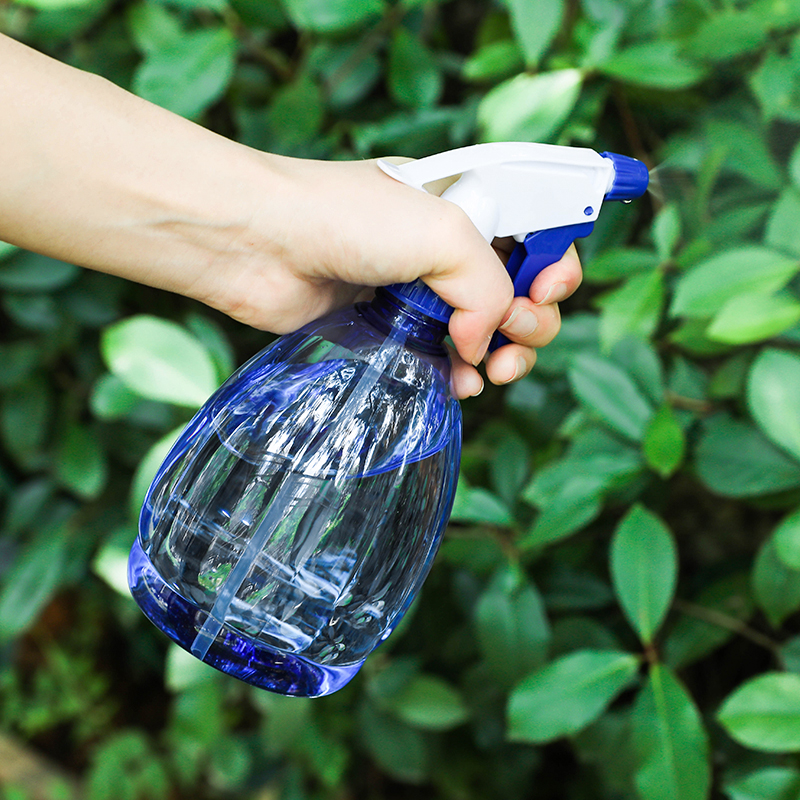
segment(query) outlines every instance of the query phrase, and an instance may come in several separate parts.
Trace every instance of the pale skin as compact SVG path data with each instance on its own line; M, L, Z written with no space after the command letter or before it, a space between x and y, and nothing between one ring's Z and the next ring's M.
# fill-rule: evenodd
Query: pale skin
M561 326L558 303L571 295L581 282L581 267L574 248L536 278L527 297L516 297L501 261L510 243L498 240L490 247L459 208L439 197L404 186L381 172L374 161L326 162L287 158L247 148L134 96L99 77L71 68L0 34L0 239L36 252L194 298L246 324L282 334L361 296L371 287L421 278L455 309L448 329L454 346L453 390L460 399L480 393L484 382L476 367L484 359L487 378L498 385L520 379L533 368L537 349L552 341ZM486 356L489 339L499 327L511 343Z

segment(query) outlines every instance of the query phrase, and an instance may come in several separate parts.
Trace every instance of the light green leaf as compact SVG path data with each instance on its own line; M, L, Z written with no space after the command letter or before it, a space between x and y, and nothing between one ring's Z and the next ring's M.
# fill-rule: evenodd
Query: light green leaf
M34 8L41 11L59 11L63 9L70 9L97 5L100 0L14 0L17 4Z
M576 68L535 74L521 74L492 89L482 100L478 109L478 120L482 130L482 141L528 141L541 142L550 140L571 112L579 96L583 79L582 72Z
M587 353L582 353L574 358L568 372L570 383L577 398L600 419L617 432L635 441L641 441L653 412L653 408L629 375L609 359Z
M83 499L89 500L97 498L105 487L108 475L108 465L105 453L94 431L79 424L69 424L62 433L57 449L55 461L56 476L62 485Z
M613 55L604 63L599 66L600 70L609 76L625 82L657 89L672 90L684 89L698 83L705 75L704 68L683 59L680 55L677 41L650 41L645 43L633 45Z
M723 786L723 791L730 800L800 800L800 771L785 767L766 767L750 773L745 776L734 781L726 782Z
M508 704L508 739L515 742L542 743L575 733L597 718L618 694L633 682L639 662L635 656L623 652L582 650L562 657L524 679L511 693Z
M598 298L596 302L602 311L600 321L600 339L603 350L607 352L616 344L627 336L649 338L655 330L660 320L664 296L663 277L661 271L653 271L632 276L621 287Z
M800 189L791 186L783 192L774 207L767 224L765 241L768 245L797 259L800 258L800 237L798 237L798 220L800 220Z
M673 474L683 461L686 445L684 433L670 405L664 404L651 419L646 431L643 443L643 449L648 465L664 478L668 477Z
M399 718L412 727L435 731L449 730L465 722L469 718L469 713L459 692L442 679L431 675L420 674L415 676L406 687L395 696L393 704L393 711Z
M462 75L465 80L477 82L486 81L494 81L506 78L521 71L524 66L522 54L520 48L515 41L508 39L489 43L481 47L470 56L464 63L462 70Z
M793 183L796 188L800 189L800 142L794 149L789 162L789 172Z
M134 41L138 49L146 55L170 48L184 33L179 18L161 5L144 0L126 8L126 20Z
M681 220L679 206L674 203L668 203L659 211L652 224L652 232L653 238L659 258L663 261L667 260L673 255L681 236Z
M651 667L649 681L636 700L633 712L633 737L638 756L639 766L635 775L636 787L642 800L707 800L711 781L708 739L699 713L692 700L678 680L666 667L657 664Z
M677 550L670 531L660 519L640 505L635 505L619 524L612 539L610 554L613 584L623 612L645 646L650 644L661 625L672 601L677 579Z
M800 465L771 444L754 426L722 415L718 415L706 421L696 451L696 467L699 476L709 489L726 497L748 497L778 492L800 486Z
M197 658L176 644L171 643L167 652L164 681L167 688L171 691L177 693L199 684L213 682L220 677L219 672L212 667Z
M800 394L800 356L790 352L776 349L769 349L761 352L753 364L748 378L747 397L749 410L760 428L774 443L800 461L800 410L797 405Z
M760 675L737 688L725 701L718 714L718 719L731 737L744 746L768 752L791 752L800 751L800 675L792 673L780 673L774 672Z
M450 518L454 521L480 523L507 527L513 523L513 518L507 506L497 497L485 489L478 487L470 487L463 477L459 477L454 503Z
M154 103L191 119L195 119L224 93L233 75L238 44L232 33L225 27L215 27L186 32L163 48L149 51L133 77L133 90L142 97Z
M764 612L773 627L778 628L788 616L800 608L800 571L789 568L782 562L777 553L774 541L771 537L761 547L754 562L752 578L753 592L757 604Z
M435 105L443 88L443 77L428 49L417 36L413 35L409 30L402 26L397 28L391 41L388 71L388 86L393 97L399 104L414 107L429 107Z
M564 12L564 0L538 0L534 3L524 0L505 0L509 10L511 23L515 36L525 55L525 61L530 66L536 66L560 28Z
M319 33L331 33L359 26L383 13L384 5L380 0L282 0L285 8L294 25L302 31L311 31Z
M711 317L733 298L739 296L750 296L754 294L771 294L783 288L799 270L800 266L796 260L770 249L754 245L736 248L717 254L688 270L679 280L671 308L671 314L697 318Z
M780 293L775 295L765 294L741 295L731 299L717 312L706 332L709 338L728 344L745 344L757 342L772 338L794 326L800 319L800 303L788 293Z
M480 596L475 606L475 624L478 642L484 659L495 678L504 686L509 686L543 664L550 639L550 627L540 595L533 585L527 582L516 582L508 572L504 571L498 574Z
M152 316L140 315L115 324L104 330L101 341L102 354L111 372L143 397L195 408L202 404L217 387L217 376L213 360L197 339L176 323Z
M594 283L606 283L629 278L635 273L654 270L659 264L659 257L654 251L632 248L611 248L591 258L584 266L584 275L587 281Z
M158 470L183 430L182 426L171 431L154 443L142 459L136 469L131 486L130 503L130 512L133 519L138 519L140 511L145 499L148 490Z
M791 58L783 56L770 48L759 67L750 75L749 84L761 107L762 113L767 121L778 118L796 121L800 118L800 110L798 100L800 100L800 73L792 62ZM780 3L786 7L788 3Z
M764 16L748 10L741 11L731 9L716 13L710 14L701 24L685 45L685 52L694 57L716 62L725 61L757 49L762 45L767 34L767 26Z
M785 565L794 570L800 570L800 507L793 512L783 518L773 533L772 537L775 547L776 554Z

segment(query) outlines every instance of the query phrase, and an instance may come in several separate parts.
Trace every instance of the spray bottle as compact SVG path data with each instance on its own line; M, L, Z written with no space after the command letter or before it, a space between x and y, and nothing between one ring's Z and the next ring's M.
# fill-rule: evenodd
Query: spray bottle
M251 684L289 695L317 697L340 689L357 673L368 654L393 632L427 575L450 515L458 475L461 439L461 409L450 391L450 362L443 343L452 309L421 281L378 288L374 300L329 315L277 340L235 372L196 414L164 460L146 496L129 563L129 581L135 600L157 627L198 658ZM442 196L463 208L486 240L511 235L519 242L507 265L517 295L526 295L536 274L561 258L574 239L590 234L604 199L629 201L646 191L647 167L633 158L586 149L527 143L495 143L460 148L399 166L378 162L386 174L419 190L437 179L461 176Z

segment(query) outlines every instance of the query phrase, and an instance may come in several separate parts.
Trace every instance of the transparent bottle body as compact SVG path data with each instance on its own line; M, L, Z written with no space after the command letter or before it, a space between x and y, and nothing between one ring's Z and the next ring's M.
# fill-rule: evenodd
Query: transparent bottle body
M371 307L361 305L325 318L279 340L233 375L196 415L165 460L147 495L128 571L133 594L147 615L183 647L212 665L259 686L289 694L312 696L334 692L356 673L367 655L392 632L426 577L448 519L457 480L461 435L460 409L449 389L449 359L440 344L421 343L413 333L381 323Z

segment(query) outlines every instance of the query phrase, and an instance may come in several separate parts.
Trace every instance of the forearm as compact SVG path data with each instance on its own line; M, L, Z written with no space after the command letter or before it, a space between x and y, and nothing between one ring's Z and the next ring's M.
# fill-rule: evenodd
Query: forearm
M266 257L270 242L253 243L248 227L255 208L265 201L264 194L280 182L280 174L270 174L270 157L245 148L132 95L98 77L70 68L0 35L0 144L0 239L68 261L187 294L193 294L193 284L203 283L207 272L236 256L237 249L257 246Z

